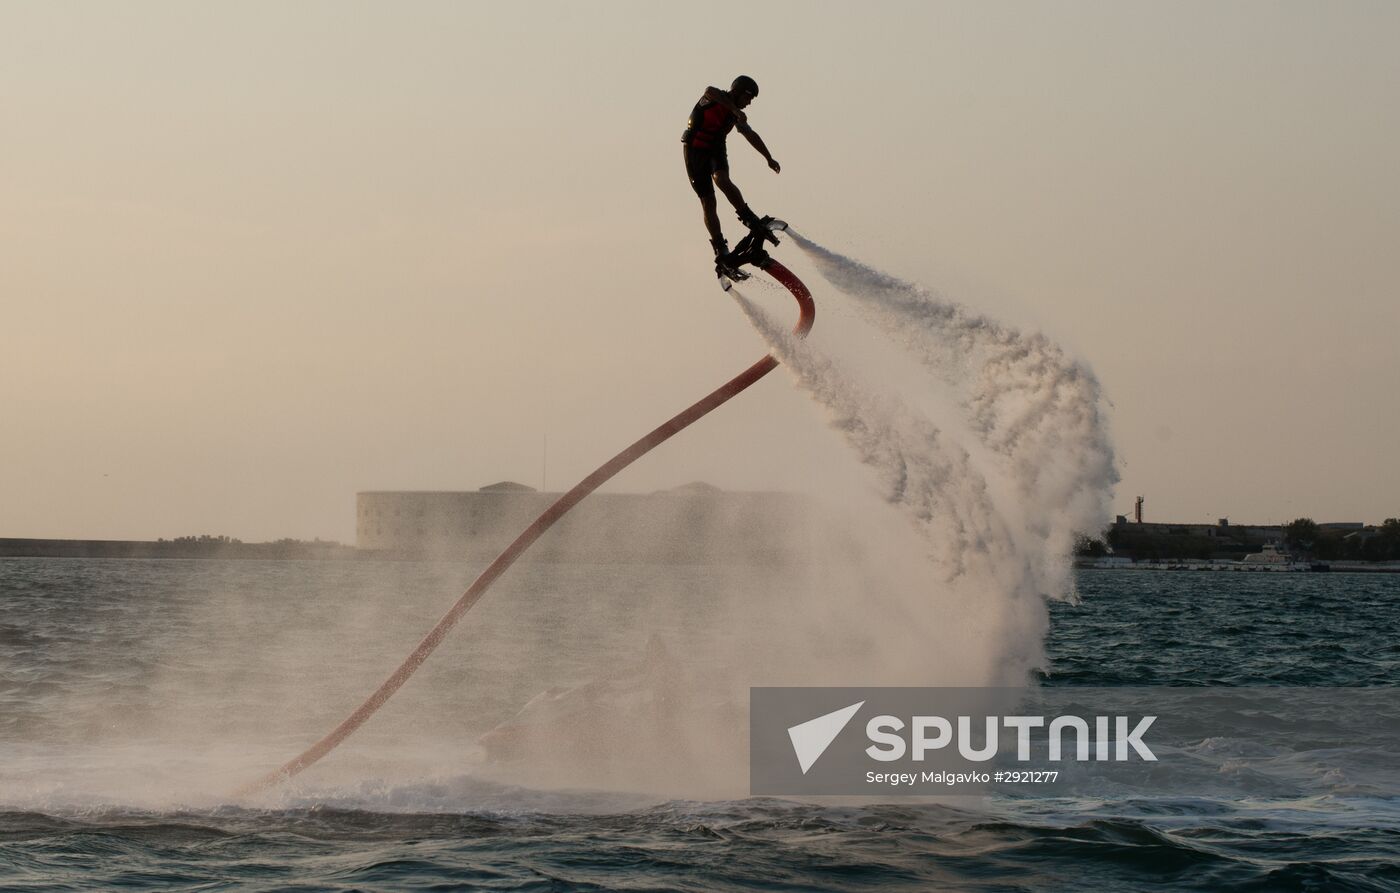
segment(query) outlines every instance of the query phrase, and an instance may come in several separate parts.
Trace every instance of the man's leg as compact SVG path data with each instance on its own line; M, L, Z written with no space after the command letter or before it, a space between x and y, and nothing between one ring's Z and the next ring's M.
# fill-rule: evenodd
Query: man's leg
M727 171L717 171L714 175L714 183L726 197L736 210L742 209L747 207L739 188L732 182Z
M712 245L719 245L724 244L725 240L717 213L717 203L716 196L712 193L707 196L700 196L705 224L710 236Z
M748 228L757 225L759 221L757 215L747 206L740 191L730 178L726 169L715 173L714 178L715 185L723 192L736 211L741 222Z
M717 165L713 175L713 181L739 211L739 219L747 226L751 226L750 220L757 224L757 218L744 202L741 193L728 177L727 167ZM728 246L722 242L716 243L717 261L717 273L734 281L747 279L748 275L740 271L730 262L724 259ZM706 212L715 220L715 228L719 228L715 210L716 202L712 190Z
M701 203L704 220L716 258L726 254L728 250L717 214L717 201L711 179L715 163L712 154L684 146L683 153L688 178Z

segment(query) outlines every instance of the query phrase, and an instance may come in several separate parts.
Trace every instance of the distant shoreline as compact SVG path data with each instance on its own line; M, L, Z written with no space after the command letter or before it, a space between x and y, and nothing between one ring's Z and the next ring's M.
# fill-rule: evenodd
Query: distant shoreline
M253 559L276 560L342 560L358 558L358 551L354 547L332 542L299 542L295 541L256 543L188 540L164 541L82 540L16 538L0 538L0 558L128 558L151 559Z
M1400 563L1388 562L1376 562L1330 561L1309 563L1301 562L1284 565L1255 564L1249 565L1243 562L1200 562L1157 560L1109 562L1082 558L1075 561L1076 569L1103 571L1123 570L1128 571L1148 571L1246 573L1250 574L1335 573L1400 574Z
M292 541L247 543L231 540L178 540L168 541L84 540L21 538L0 538L0 558L148 559L295 560L422 559L434 556L379 550L365 550L335 542L312 542ZM1294 562L1284 565L1256 564L1234 561L1173 560L1169 559L1130 561L1079 556L1075 562L1076 568L1087 570L1183 571L1241 573L1304 573L1311 572L1400 574L1400 562L1369 563L1348 561Z

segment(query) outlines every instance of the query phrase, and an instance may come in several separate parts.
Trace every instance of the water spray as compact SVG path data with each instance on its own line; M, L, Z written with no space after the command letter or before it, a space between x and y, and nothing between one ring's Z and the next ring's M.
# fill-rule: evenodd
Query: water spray
M1111 492L1119 477L1100 384L1090 368L1044 334L1024 332L977 313L925 287L898 278L824 246L788 228L788 235L813 260L822 276L853 300L860 316L901 346L958 400L965 425L994 462L985 472L1011 483L1016 493L1017 525L1031 550L1045 556L1038 570L1042 592L1066 595L1073 586L1067 557L1077 534L1094 533L1108 525Z
M731 380L624 449L561 496L530 525L479 575L399 667L350 715L333 730L286 764L236 791L234 796L246 796L269 788L296 775L319 761L358 729L396 693L433 652L462 617L512 564L562 516L613 476L668 439L753 385L780 364L770 353ZM815 307L809 290L789 269L765 255L755 264L788 289L799 304L799 318L792 335L803 338L810 330L815 320Z

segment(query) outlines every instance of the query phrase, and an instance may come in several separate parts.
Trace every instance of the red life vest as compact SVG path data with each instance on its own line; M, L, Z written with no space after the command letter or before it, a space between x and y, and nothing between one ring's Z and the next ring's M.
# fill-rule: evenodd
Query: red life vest
M697 149L710 149L723 144L728 134L734 127L737 118L727 108L703 96L691 112L687 127L682 137L682 142Z

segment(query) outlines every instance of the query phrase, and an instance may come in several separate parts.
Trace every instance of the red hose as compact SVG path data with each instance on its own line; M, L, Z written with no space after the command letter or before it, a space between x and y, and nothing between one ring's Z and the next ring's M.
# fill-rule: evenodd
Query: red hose
M322 739L276 770L237 791L238 795L251 794L294 776L321 759L369 719L414 673L462 617L531 544L576 504L631 463L758 381L780 364L769 354L716 390L632 444L589 475L551 505L486 568L396 670L353 713ZM793 334L804 337L814 324L815 309L810 291L794 274L770 257L762 268L788 289L799 303L800 315Z

